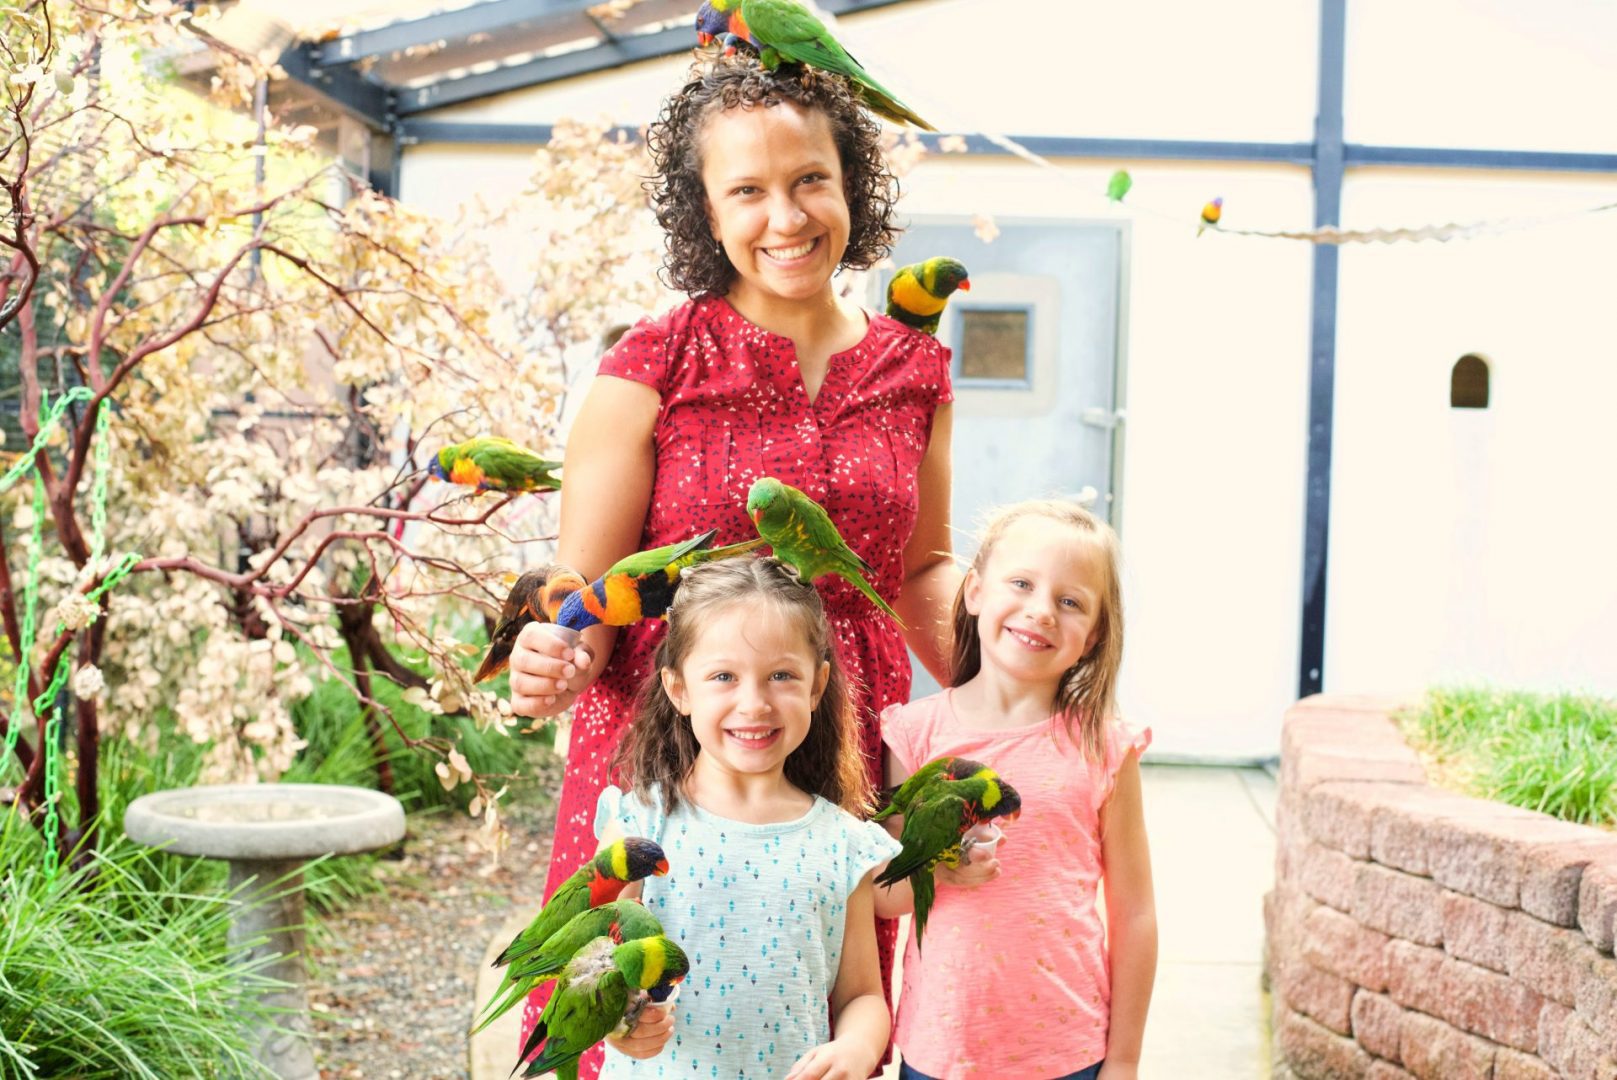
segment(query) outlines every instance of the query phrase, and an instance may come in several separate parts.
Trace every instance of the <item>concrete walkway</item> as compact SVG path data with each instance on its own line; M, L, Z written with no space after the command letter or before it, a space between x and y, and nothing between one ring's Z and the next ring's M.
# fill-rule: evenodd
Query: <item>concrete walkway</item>
M1160 947L1158 973L1140 1074L1143 1080L1263 1080L1269 1076L1268 1001L1261 988L1262 898L1273 882L1275 781L1262 769L1148 765L1142 771L1159 915ZM506 1080L515 1057L519 1010L514 1010L472 1040L471 1080ZM487 963L531 920L538 907L515 912L490 943L478 984L478 1009L498 985L498 975Z

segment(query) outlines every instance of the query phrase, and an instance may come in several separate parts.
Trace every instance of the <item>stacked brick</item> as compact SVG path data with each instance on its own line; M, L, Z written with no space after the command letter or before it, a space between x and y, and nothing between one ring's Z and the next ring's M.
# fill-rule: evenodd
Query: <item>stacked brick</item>
M1323 694L1301 701L1287 713L1283 737L1275 890L1266 898L1267 966L1273 996L1278 1075L1308 1080L1552 1080L1617 1080L1617 834L1434 788L1388 715L1395 702Z

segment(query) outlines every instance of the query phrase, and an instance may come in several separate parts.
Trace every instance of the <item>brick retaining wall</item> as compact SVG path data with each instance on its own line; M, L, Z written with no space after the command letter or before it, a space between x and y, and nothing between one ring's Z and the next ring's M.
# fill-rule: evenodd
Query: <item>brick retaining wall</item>
M1278 1077L1384 1080L1617 1080L1617 961L1612 956L1617 923L1617 834L1434 788L1388 715L1396 701L1321 694L1298 702L1285 716L1277 823L1276 887L1266 899L1267 965L1273 995Z

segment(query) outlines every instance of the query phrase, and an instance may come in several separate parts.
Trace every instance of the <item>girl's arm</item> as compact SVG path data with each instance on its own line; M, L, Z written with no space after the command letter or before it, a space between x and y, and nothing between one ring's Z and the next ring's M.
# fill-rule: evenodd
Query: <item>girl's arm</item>
M973 887L984 884L999 877L1001 872L997 856L992 856L987 859L969 861L957 869L939 865L934 872L935 880L959 887ZM882 918L896 918L913 913L914 907L913 891L909 879L903 879L890 886L874 886L876 914ZM885 784L891 789L903 783L911 773L890 749L884 749ZM896 814L880 822L895 839L902 839L903 815Z
M1102 837L1111 980L1111 1007L1106 1062L1101 1074L1102 1080L1132 1080L1137 1074L1145 1023L1155 976L1158 942L1150 859L1144 820L1138 753L1130 752L1122 765L1112 794L1101 812Z
M918 472L918 516L904 554L904 582L894 607L908 628L905 632L906 643L939 682L947 685L952 643L951 610L962 576L952 557L952 542L949 527L952 477L951 449L952 429L952 403L936 409L928 447Z
M832 993L833 1040L813 1049L797 1061L787 1075L786 1080L867 1080L880 1060L890 1037L891 1019L882 989L875 932L872 872L862 880L849 899L846 912L843 953Z
M566 481L562 489L557 560L593 580L619 559L635 551L644 530L656 464L653 430L662 405L657 391L650 386L613 376L597 376L592 382L570 432L565 455ZM570 655L564 643L537 624L529 624L519 636L509 660L512 709L516 714L539 718L554 716L564 711L607 664L616 638L616 628L597 626L584 631L584 655Z

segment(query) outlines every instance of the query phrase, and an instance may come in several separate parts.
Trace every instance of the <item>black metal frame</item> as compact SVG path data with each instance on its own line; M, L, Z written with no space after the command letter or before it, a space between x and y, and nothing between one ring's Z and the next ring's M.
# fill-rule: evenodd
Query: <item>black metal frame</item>
M394 140L391 170L375 179L384 191L396 192L403 147L421 142L541 145L550 138L551 125L422 120L421 116L437 108L688 51L693 45L693 32L684 26L640 35L606 36L601 45L410 88L386 88L355 73L354 61L437 40L462 40L552 15L581 12L598 0L486 0L481 4L289 51L281 60L287 71ZM1338 225L1345 169L1368 166L1617 173L1617 154L1377 146L1344 142L1345 0L1320 0L1319 74L1314 142L1294 143L1021 136L1014 140L1041 156L1052 158L1237 162L1308 166L1315 186L1315 227ZM1339 258L1339 246L1318 243L1313 250L1304 536L1298 694L1305 696L1323 689ZM833 14L851 14L907 0L819 0ZM1006 155L1004 147L978 134L964 135L967 155ZM943 136L926 136L930 149Z

